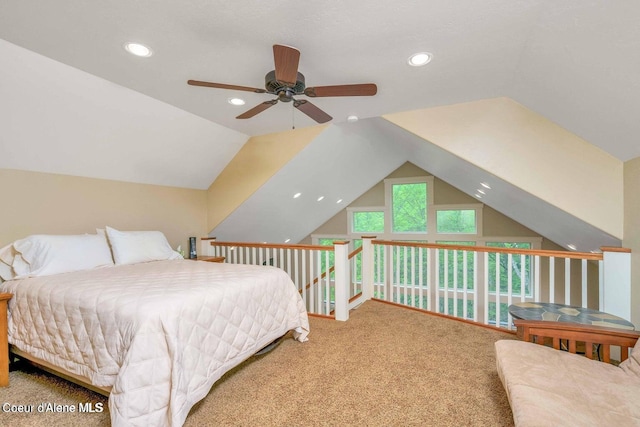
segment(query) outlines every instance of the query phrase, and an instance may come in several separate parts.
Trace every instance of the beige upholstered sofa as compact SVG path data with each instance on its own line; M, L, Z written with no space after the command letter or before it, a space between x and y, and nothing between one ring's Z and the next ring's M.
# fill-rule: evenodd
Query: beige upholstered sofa
M502 340L495 343L498 373L507 393L516 426L640 426L640 344L638 332L600 328L564 323L515 320L522 341ZM610 346L620 346L620 358L622 362L617 366L610 362ZM575 354L577 349L596 349L584 355ZM629 355L629 347L635 347ZM568 351L559 351L560 347Z

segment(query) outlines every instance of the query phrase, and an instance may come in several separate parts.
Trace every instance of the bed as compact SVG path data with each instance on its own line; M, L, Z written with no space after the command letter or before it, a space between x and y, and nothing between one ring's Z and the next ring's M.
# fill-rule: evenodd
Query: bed
M8 306L9 343L17 354L58 369L65 375L85 382L108 395L112 426L179 426L183 424L192 406L206 396L212 385L226 372L289 331L297 341L305 342L309 329L307 314L299 293L285 272L275 267L212 263L185 260L168 251L168 259L131 262L114 248L114 240L109 239L114 262L94 268L63 272L41 275L18 275L0 284L0 290L14 295ZM20 259L16 265L20 271Z

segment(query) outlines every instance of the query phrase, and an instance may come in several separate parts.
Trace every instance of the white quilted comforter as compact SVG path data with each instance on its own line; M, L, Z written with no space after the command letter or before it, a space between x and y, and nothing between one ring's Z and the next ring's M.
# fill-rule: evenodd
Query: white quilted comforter
M14 297L9 303L9 342L30 354L72 372L89 378L91 383L98 386L112 386L109 404L112 426L182 426L193 404L205 397L213 384L226 372L275 339L293 329L296 340L305 341L309 328L306 310L297 290L286 273L278 268L175 260L128 265L5 282L0 285L0 291L13 293Z

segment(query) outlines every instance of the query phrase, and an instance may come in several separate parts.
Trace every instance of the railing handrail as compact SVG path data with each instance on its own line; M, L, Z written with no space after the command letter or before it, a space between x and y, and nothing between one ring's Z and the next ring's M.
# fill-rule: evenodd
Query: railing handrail
M293 244L262 243L256 242L226 242L210 241L210 246L244 247L278 249L309 250L334 251L334 246L324 245Z
M362 246L360 246L350 253L349 252L348 259L351 259L361 252L362 252L363 249Z
M319 279L324 279L328 273L330 274L335 271L335 266L331 266L328 271L323 272L319 278L316 277L313 281L314 285L316 282L317 284ZM362 247L358 247L360 248L357 248L348 255L348 259L352 259L354 257L362 251ZM311 283L306 284L306 289L310 289Z
M373 244L389 246L399 246L416 247L440 249L451 250L459 250L477 252L503 253L510 254L539 256L569 258L575 259L598 260L603 260L603 253L574 252L555 250L523 249L525 248L508 248L485 246L457 245L416 242L380 240L372 240Z

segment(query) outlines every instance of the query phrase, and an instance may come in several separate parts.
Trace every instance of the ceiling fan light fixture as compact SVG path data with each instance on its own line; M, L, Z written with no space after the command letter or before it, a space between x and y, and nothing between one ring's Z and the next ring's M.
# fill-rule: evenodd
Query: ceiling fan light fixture
M352 122L350 123L357 122L359 120L358 116L354 115L349 115L347 118L347 122Z
M136 56L143 57L149 57L153 54L152 50L148 47L144 45L139 43L129 42L124 45L125 50L130 53Z
M283 45L274 45L273 48L275 69L265 74L265 89L243 86L195 80L187 80L188 85L249 92L276 95L275 99L265 101L237 116L236 119L249 119L275 105L280 102L293 103L293 107L318 123L325 123L331 121L332 117L308 100L296 98L300 96L307 96L311 98L322 97L371 96L377 94L377 86L373 83L369 83L323 86L307 87L304 75L298 71L300 53L297 49Z
M228 98L228 103L235 106L241 106L245 104L245 102L243 99L239 98Z
M431 60L433 56L431 53L425 52L419 52L421 53L416 53L412 55L408 58L408 64L415 67L423 66L429 63Z

